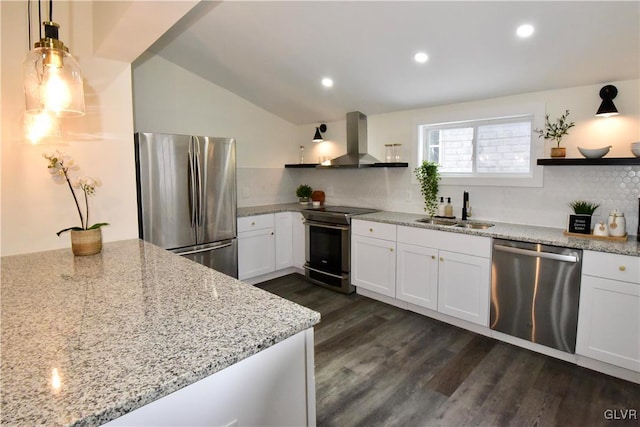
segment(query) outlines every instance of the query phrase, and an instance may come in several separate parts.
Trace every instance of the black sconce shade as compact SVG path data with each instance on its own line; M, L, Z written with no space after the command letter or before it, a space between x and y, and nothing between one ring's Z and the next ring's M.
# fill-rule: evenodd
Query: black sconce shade
M318 127L316 127L315 133L313 138L313 142L324 142L323 138L321 134L322 133L326 132L327 128L326 124L322 124Z
M599 95L602 100L601 104L597 111L596 116L607 117L618 114L618 111L614 104L612 100L616 97L618 92L616 87L612 85L606 85L600 90Z

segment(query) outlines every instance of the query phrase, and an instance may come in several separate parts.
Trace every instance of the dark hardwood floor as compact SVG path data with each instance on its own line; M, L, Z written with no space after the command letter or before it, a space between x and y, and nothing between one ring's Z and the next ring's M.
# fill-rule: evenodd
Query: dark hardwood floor
M640 425L640 385L621 380L463 330L456 327L355 294L344 295L307 283L301 275L294 274L262 283L259 287L322 313L322 319L315 329L316 405L318 426L348 427L353 426L558 426Z

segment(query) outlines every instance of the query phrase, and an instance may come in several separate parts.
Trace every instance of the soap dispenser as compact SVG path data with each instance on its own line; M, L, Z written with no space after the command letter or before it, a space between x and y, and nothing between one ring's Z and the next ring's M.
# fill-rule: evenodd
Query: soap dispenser
M437 216L444 217L445 215L445 208L444 197L440 197L440 204L438 205Z
M453 217L453 207L451 203L451 197L448 197L447 199L447 203L445 206L445 215L443 216L449 217Z

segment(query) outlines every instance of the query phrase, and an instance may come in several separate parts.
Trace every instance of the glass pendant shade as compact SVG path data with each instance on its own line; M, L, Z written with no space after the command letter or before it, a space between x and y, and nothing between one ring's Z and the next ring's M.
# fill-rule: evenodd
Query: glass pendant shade
M23 63L23 74L26 108L27 113L38 113L46 110L52 112L60 117L72 117L85 115L85 109L83 84L80 67L75 59L61 41L57 39L57 24L45 22L45 27L55 25L55 37L46 37L35 44L34 48L27 54Z

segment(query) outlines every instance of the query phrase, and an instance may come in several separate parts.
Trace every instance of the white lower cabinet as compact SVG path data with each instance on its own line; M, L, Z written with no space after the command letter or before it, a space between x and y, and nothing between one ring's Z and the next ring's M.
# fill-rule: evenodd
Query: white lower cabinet
M285 269L291 266L293 262L293 241L292 218L291 212L280 212L275 214L275 270Z
M303 269L306 259L306 248L305 244L306 236L306 232L304 222L304 218L301 213L295 212L291 212L292 218L292 236L293 266L299 269Z
M581 285L576 353L600 361L635 371L640 373L640 258L620 255L584 251L583 260L583 273Z
M397 290L395 298L435 311L486 327L489 320L490 276L490 238L401 226L397 229L398 251Z
M242 280L275 271L275 254L274 245L275 241L274 218L272 214L238 218L238 278Z
M385 296L395 297L396 287L396 258L395 225L376 223L366 221L354 220L352 224L351 249L351 283L355 286L370 290Z
M397 243L397 283L396 298L419 306L434 310L438 309L438 251L432 248L403 243Z
M438 280L438 312L484 326L489 326L490 270L490 259L447 251L439 251Z

